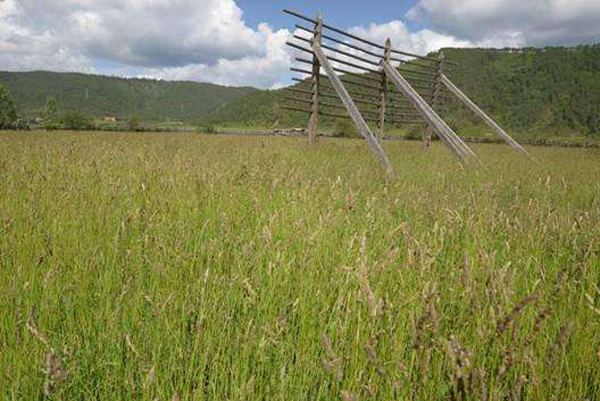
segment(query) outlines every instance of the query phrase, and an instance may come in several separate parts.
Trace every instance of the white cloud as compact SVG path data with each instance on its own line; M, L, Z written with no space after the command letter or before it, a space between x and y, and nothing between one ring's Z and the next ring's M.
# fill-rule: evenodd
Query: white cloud
M19 22L31 29L48 30L63 43L82 48L92 56L110 59L118 62L141 66L158 65L180 66L191 63L213 64L220 58L234 59L250 55L261 55L264 51L262 44L264 35L247 27L242 18L242 13L233 0L205 0L198 2L191 0L109 0L99 1L77 0L46 0L42 3L38 0L18 0L24 16Z
M94 72L93 66L88 57L55 39L50 31L46 30L37 31L22 23L27 18L24 9L14 0L0 1L0 68L8 70L24 70L47 69L57 71L71 71Z
M179 67L171 67L148 70L149 76L172 80L194 80L205 81L220 84L241 86L251 83L256 86L267 88L281 85L280 80L291 64L291 55L286 48L285 43L289 36L289 32L285 30L273 32L267 24L261 24L258 30L264 38L265 54L261 56L248 56L233 60L222 58L214 65L195 64Z
M407 14L408 18L427 24L433 29L468 41L494 43L495 41L512 40L523 45L533 46L556 45L572 45L600 41L600 2L596 0L495 0L488 1L475 0L420 0Z
M245 24L242 10L232 0L0 0L0 70L30 70L37 69L110 73L123 75L201 81L230 85L250 85L265 88L278 88L289 79L288 69L298 52L286 47L285 42L289 35L287 30L274 30L265 23L254 29ZM527 45L570 44L600 40L600 0L420 0L407 14L408 18L422 22L428 28L412 32L403 21L393 20L386 23L352 27L350 32L379 43L390 37L395 48L418 54L425 54L443 47L518 47ZM356 51L342 47L347 53Z
M376 43L385 43L387 37L391 39L393 48L416 54L425 54L429 52L437 50L441 47L462 47L473 46L469 41L460 41L450 36L442 35L432 31L427 30L423 30L415 32L410 32L405 23L399 20L395 20L384 24L371 24L367 27L360 26L350 29L350 33L367 39Z
M91 71L100 60L117 65L128 66L139 75L199 80L231 85L243 84L269 87L281 81L282 75L290 62L283 44L287 31L283 30L275 32L264 23L256 30L245 25L241 9L232 0L204 0L200 2L193 0L45 0L0 0L0 69L17 70L37 69Z

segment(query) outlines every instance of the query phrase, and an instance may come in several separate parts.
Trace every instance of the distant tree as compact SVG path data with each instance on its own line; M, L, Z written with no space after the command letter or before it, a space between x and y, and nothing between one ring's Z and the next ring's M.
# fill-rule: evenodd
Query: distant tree
M55 98L51 97L47 97L46 103L43 115L43 125L45 129L49 130L53 130L59 128L59 123L58 106Z
M135 131L139 129L140 127L140 118L137 116L132 116L128 118L127 123L127 129L130 131Z
M83 114L76 112L66 112L60 119L62 124L66 129L77 130L81 130L88 129L92 128L93 124L91 118Z
M5 129L14 128L18 118L16 108L12 96L9 91L0 84L0 129Z

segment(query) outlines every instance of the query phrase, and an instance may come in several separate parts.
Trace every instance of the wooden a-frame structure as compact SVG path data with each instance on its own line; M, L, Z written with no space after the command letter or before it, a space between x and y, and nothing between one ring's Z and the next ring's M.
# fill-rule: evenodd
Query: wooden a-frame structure
M444 65L458 65L445 59L442 52L437 58L418 55L394 49L389 38L383 46L326 24L320 15L314 19L289 10L283 10L288 14L312 24L312 29L296 23L295 42L287 41L288 45L300 51L312 55L312 60L296 56L296 61L310 65L310 70L293 67L291 71L311 76L308 80L293 78L298 82L310 84L309 89L287 88L292 92L308 97L287 97L293 105L283 105L284 109L307 113L309 117L308 132L310 145L316 144L319 115L351 119L385 169L391 171L391 166L381 146L386 122L398 124L424 124L423 142L425 147L430 146L432 132L437 135L461 163L467 164L478 157L439 115L448 109L441 108L451 95L455 96L477 115L513 148L524 154L530 154L511 137L453 83L444 73ZM367 121L377 122L377 131L374 135ZM347 114L335 113L336 109L346 110ZM308 108L297 107L298 103L308 104ZM342 102L335 104L331 99Z

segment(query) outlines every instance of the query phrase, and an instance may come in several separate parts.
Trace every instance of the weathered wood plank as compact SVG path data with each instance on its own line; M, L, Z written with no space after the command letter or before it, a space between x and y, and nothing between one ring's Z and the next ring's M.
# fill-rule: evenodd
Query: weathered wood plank
M436 74L436 78L431 90L431 107L435 110L438 102L438 98L441 86L441 79L443 72L444 54L441 50L438 58L439 58L437 65ZM429 149L431 147L432 137L432 127L428 124L425 129L423 136L423 145L425 149Z
M318 43L313 43L313 50L318 59L343 103L346 107L352 119L358 128L362 136L366 139L370 146L372 151L381 162L386 171L391 171L391 166L380 144L374 136L371 131L365 120L358 110L355 104L339 78L334 71L326 56Z
M309 137L309 145L315 145L317 138L318 125L319 107L320 65L320 63L317 57L313 55L312 78L312 98L311 113L309 119L308 135ZM317 18L315 26L314 35L312 41L313 44L320 44L323 27L323 21L320 14Z
M437 134L452 152L462 161L468 163L468 156L478 159L475 154L468 147L425 101L400 73L388 62L382 62L384 70L390 79L396 86L408 99L419 112L425 121L431 125Z
M378 132L378 140L381 142L384 136L385 127L386 111L386 101L388 89L388 79L382 68L381 86L380 95L379 111ZM384 61L390 62L391 52L391 40L388 38L385 43Z
M476 114L491 128L512 147L530 157L532 157L524 148L507 133L492 119L469 98L447 77L442 73L441 80L448 89L453 93L468 107Z

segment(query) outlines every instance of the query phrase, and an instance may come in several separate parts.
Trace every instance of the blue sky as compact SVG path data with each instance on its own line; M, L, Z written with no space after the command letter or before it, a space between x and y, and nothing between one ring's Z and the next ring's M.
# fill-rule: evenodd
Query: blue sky
M294 53L284 44L293 32L295 19L281 12L285 7L312 16L321 12L328 23L378 43L391 37L394 47L413 53L424 54L446 47L513 47L581 44L600 42L600 0L428 0L351 2L339 0L274 1L256 0L0 0L0 70L19 71L43 70L58 71L75 71L129 77L146 77L169 80L189 80L235 86L253 86L263 88L275 88L290 83Z
M326 0L318 1L314 0L293 2L285 1L251 0L237 0L236 2L244 12L244 18L252 27L257 27L259 23L267 21L276 28L290 28L294 20L282 12L283 9L290 9L312 17L321 12L326 19L334 26L344 28L373 23L381 24L394 19L402 19L406 12L415 5L417 1L380 1L372 6L365 6L349 5L350 1L336 0ZM413 29L417 29L419 25L407 20Z

